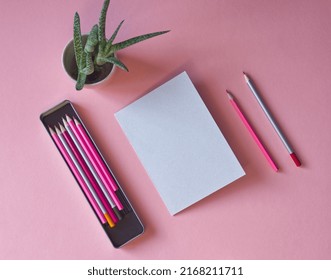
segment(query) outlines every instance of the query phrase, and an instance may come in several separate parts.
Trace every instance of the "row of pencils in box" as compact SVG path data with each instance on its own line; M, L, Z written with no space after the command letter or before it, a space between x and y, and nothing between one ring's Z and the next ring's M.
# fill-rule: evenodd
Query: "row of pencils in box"
M61 120L64 122L57 125L59 126L49 127L49 131L55 143L81 187L86 196L101 222L104 224L108 223L111 228L115 227L116 223L121 220L126 212L119 198L118 186L112 175L100 155L81 123L74 118L67 116Z

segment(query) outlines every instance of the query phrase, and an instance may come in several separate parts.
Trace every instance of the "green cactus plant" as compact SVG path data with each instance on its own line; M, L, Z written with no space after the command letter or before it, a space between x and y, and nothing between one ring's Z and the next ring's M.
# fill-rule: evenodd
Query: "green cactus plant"
M80 25L80 18L78 13L76 11L74 18L74 40L73 38L75 56L78 73L76 87L77 90L81 90L85 84L87 76L101 69L104 64L110 63L126 71L129 69L115 56L116 52L137 43L168 32L170 30L151 33L146 34L134 37L118 43L113 43L116 36L122 25L124 20L120 23L112 35L109 40L107 40L105 31L106 17L110 1L111 0L105 0L101 12L99 19L99 23L93 26L87 38L85 45L83 43Z

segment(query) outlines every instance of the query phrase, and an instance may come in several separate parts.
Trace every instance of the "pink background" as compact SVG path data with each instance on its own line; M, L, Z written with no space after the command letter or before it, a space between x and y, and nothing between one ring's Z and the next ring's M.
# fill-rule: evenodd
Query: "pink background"
M331 180L329 163L331 136L330 122L331 55L331 2L327 0L266 1L168 0L111 1L107 22L108 37L122 19L126 20L118 36L118 41L144 33L170 29L170 33L118 52L119 56L130 70L129 74L118 70L112 79L104 85L77 93L72 82L63 71L61 63L61 52L72 35L73 14L77 10L80 14L84 33L97 21L103 0L83 0L59 1L43 0L17 1L0 2L1 73L0 94L1 99L0 178L0 259L331 259ZM248 175L172 218L169 214L113 116L115 112L183 70L187 71L218 125L226 137ZM39 119L40 113L65 99L71 99L147 228L145 234L123 248L116 251L111 245ZM243 69L254 79L263 97L303 163L301 169L295 166L244 82L242 74ZM276 173L270 168L228 101L225 89L231 90L280 167L280 172Z

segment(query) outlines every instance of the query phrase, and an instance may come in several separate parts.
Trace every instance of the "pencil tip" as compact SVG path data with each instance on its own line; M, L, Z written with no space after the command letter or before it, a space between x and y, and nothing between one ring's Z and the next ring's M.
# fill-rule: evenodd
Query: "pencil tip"
M55 133L53 129L49 126L48 127L48 128L51 134L54 134Z
M246 83L247 82L249 81L249 79L246 73L244 71L243 73Z
M233 99L233 96L229 90L226 90L227 94L229 99Z
M72 120L66 113L66 118L69 123L71 120Z
M57 126L55 126L55 130L57 134L60 134L61 133Z
M59 122L59 126L61 131L62 132L66 131L63 125Z

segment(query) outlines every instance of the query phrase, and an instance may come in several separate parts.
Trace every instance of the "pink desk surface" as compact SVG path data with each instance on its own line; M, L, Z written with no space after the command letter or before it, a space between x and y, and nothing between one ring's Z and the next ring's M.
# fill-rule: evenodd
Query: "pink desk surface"
M34 0L26 2L16 0L0 2L0 62L1 131L0 168L0 259L331 259L331 192L330 153L331 55L331 2L327 0L263 1L168 0L112 1L107 21L108 37L122 19L126 20L118 36L118 41L148 32L171 29L170 33L121 51L119 55L131 71L128 73L118 70L113 78L104 85L77 93L72 82L62 70L61 55L64 46L71 37L74 11L79 11L84 33L97 21L102 1L83 0L67 1ZM114 113L155 87L183 70L187 71L218 125L226 137L248 175L175 216L170 216L115 119ZM120 250L113 248L38 118L41 113L64 99L71 99L147 228L145 234ZM243 69L254 79L263 97L303 163L299 169L295 166L244 82L242 74ZM276 173L271 169L229 103L225 90L231 90L280 167L280 172Z

